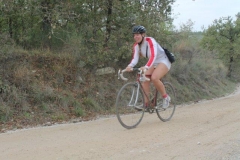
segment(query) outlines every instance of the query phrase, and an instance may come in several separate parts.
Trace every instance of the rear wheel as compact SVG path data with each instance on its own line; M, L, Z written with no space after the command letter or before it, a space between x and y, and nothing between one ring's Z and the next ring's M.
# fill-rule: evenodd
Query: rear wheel
M118 120L123 127L129 129L135 128L141 121L143 117L144 113L144 109L140 110L135 108L135 106L139 106L144 108L143 103L144 105L144 99L142 90L139 88L139 84L135 82L131 82L133 83L128 83L123 86L120 90L117 96L116 102L115 107L116 105L116 112Z
M157 101L156 105L157 103L156 110L157 114L161 121L162 120L164 122L169 121L172 117L175 111L176 105L176 98L175 91L173 87L169 82L165 82L164 84L167 94L170 96L171 100L168 108L164 109L162 108L162 104L163 100L162 96L158 91L157 94Z

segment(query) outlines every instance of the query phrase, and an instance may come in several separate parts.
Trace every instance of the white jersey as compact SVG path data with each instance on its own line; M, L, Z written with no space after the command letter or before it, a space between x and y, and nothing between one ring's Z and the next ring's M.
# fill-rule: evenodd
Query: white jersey
M139 48L138 42L137 44L136 42L133 47L133 57L129 65L127 66L133 67L137 64L139 60L140 54L144 57L148 58L148 61L145 66L147 68L151 68L149 67L155 66L160 63L164 63L170 70L171 64L166 55L162 47L158 44L154 38L150 37L145 37L142 42Z

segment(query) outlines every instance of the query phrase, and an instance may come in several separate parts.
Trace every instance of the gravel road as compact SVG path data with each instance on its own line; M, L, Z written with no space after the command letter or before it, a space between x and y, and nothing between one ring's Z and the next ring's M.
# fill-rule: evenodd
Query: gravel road
M129 130L125 129L120 125L115 116L100 119L92 121L70 124L57 125L46 127L42 127L12 131L0 134L0 159L4 160L94 160L158 160L162 159L167 160L199 160L240 160L240 88L235 93L225 97L193 104L178 106L172 120L168 122L163 122L159 120L156 114L150 114L146 113L142 121L137 128Z

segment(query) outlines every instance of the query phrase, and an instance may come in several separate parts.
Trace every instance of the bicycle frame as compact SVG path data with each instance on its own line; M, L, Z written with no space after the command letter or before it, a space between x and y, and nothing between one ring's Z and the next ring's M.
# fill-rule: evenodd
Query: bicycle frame
M147 96L147 94L143 87L141 82L144 81L150 81L150 79L146 77L144 73L146 72L144 71L143 71L138 68L133 68L133 71L136 70L138 71L137 76L136 82L138 86L137 90L137 94L134 105L136 105L139 94L139 89L141 88L144 94L148 101L148 102L152 103L151 104L151 107L156 107L156 100L157 94L158 92L156 88L155 89L155 94L153 100L155 101L151 102L150 102L150 98L148 94ZM126 70L120 71L119 69L118 75L118 79L120 79L120 78L126 81L127 80L129 80L123 76L123 74L125 71ZM135 96L134 92L134 90L130 101L129 104L130 106L130 104L133 100L134 94ZM143 80L140 79L143 78Z

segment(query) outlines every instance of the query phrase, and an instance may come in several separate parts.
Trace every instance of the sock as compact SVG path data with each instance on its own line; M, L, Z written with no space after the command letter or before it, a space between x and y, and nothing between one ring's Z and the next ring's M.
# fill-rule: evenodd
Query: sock
M163 98L167 98L168 95L166 94L162 96Z

